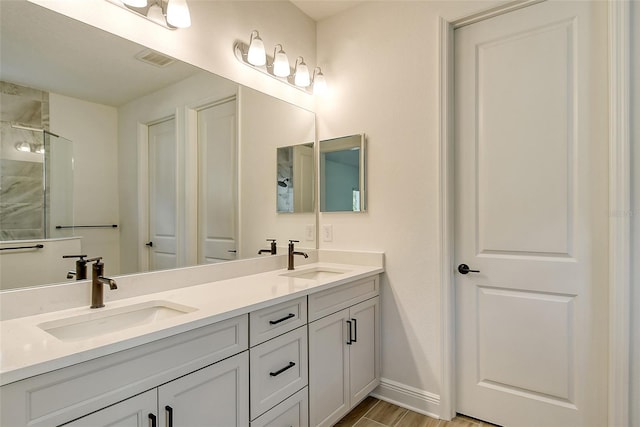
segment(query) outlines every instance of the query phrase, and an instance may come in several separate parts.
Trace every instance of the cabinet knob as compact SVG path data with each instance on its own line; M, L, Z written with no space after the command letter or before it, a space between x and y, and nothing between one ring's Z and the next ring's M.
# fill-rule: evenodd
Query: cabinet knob
M173 427L173 409L172 407L167 405L166 407L165 405L165 410L167 414L167 427Z
M156 421L156 417L154 414L150 413L148 414L149 422L149 427L155 427L157 426Z

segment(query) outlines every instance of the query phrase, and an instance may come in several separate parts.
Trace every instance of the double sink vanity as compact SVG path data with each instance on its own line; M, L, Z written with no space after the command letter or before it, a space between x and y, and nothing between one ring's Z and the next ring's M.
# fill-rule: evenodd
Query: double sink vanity
M40 308L23 316L3 319L0 323L2 346L0 364L0 426L103 426L110 425L155 426L322 426L334 424L380 383L379 275L383 272L383 255L378 253L344 253L318 250L307 263L292 271L286 270L286 256L274 256L261 267L255 267L256 260L240 260L220 266L213 265L193 267L169 273L157 272L118 279L118 290L106 292L105 308L89 309L89 304L51 311ZM171 285L181 274L187 283L197 275L211 278L198 284ZM84 282L64 286L91 286ZM37 288L15 292L37 292Z

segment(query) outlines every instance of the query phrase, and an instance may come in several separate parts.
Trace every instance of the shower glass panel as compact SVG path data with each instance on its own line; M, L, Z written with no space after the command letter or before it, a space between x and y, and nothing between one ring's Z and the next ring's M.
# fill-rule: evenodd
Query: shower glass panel
M61 221L66 225L73 225L73 154L71 141L61 138L46 131L19 126L3 121L0 125L0 241L31 240L59 237L68 237L73 235L73 229L55 229L56 222Z
M43 131L45 152L44 157L45 207L44 211L45 233L45 238L53 238L70 237L74 235L74 200L73 173L74 169L73 156L73 143L68 139Z

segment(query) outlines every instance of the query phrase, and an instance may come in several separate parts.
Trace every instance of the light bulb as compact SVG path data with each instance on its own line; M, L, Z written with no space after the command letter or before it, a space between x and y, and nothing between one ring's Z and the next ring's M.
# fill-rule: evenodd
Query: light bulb
M128 5L128 6L140 8L148 6L147 5L147 0L122 0L124 4Z
M310 77L308 68L304 61L302 57L299 57L296 61L295 73L294 80L295 85L301 87L308 87L310 84ZM300 63L297 61L300 60Z
M314 95L325 95L328 91L326 80L319 66L314 70L313 87L313 91Z
M168 0L167 9L167 23L175 27L180 28L186 28L191 26L191 21L189 9L186 0Z
M248 53L247 59L250 64L258 66L262 66L266 64L266 54L264 44L262 40L259 36L258 31L254 30L251 35L250 43Z
M287 55L283 50L281 45L276 45L276 49L274 49L274 55L273 72L275 76L282 77L288 77L290 74L290 67ZM277 46L280 46L280 50L276 52Z
M31 152L31 144L25 141L21 141L23 142L16 143L15 147L17 151L24 152Z

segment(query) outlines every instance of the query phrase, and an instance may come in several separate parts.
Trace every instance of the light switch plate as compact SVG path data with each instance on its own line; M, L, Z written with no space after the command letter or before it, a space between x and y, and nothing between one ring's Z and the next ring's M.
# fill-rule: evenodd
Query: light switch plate
M333 228L331 224L323 224L322 227L322 240L325 242L331 242L333 239Z
M313 224L307 224L305 228L305 240L308 241L314 241L315 239L315 228Z

